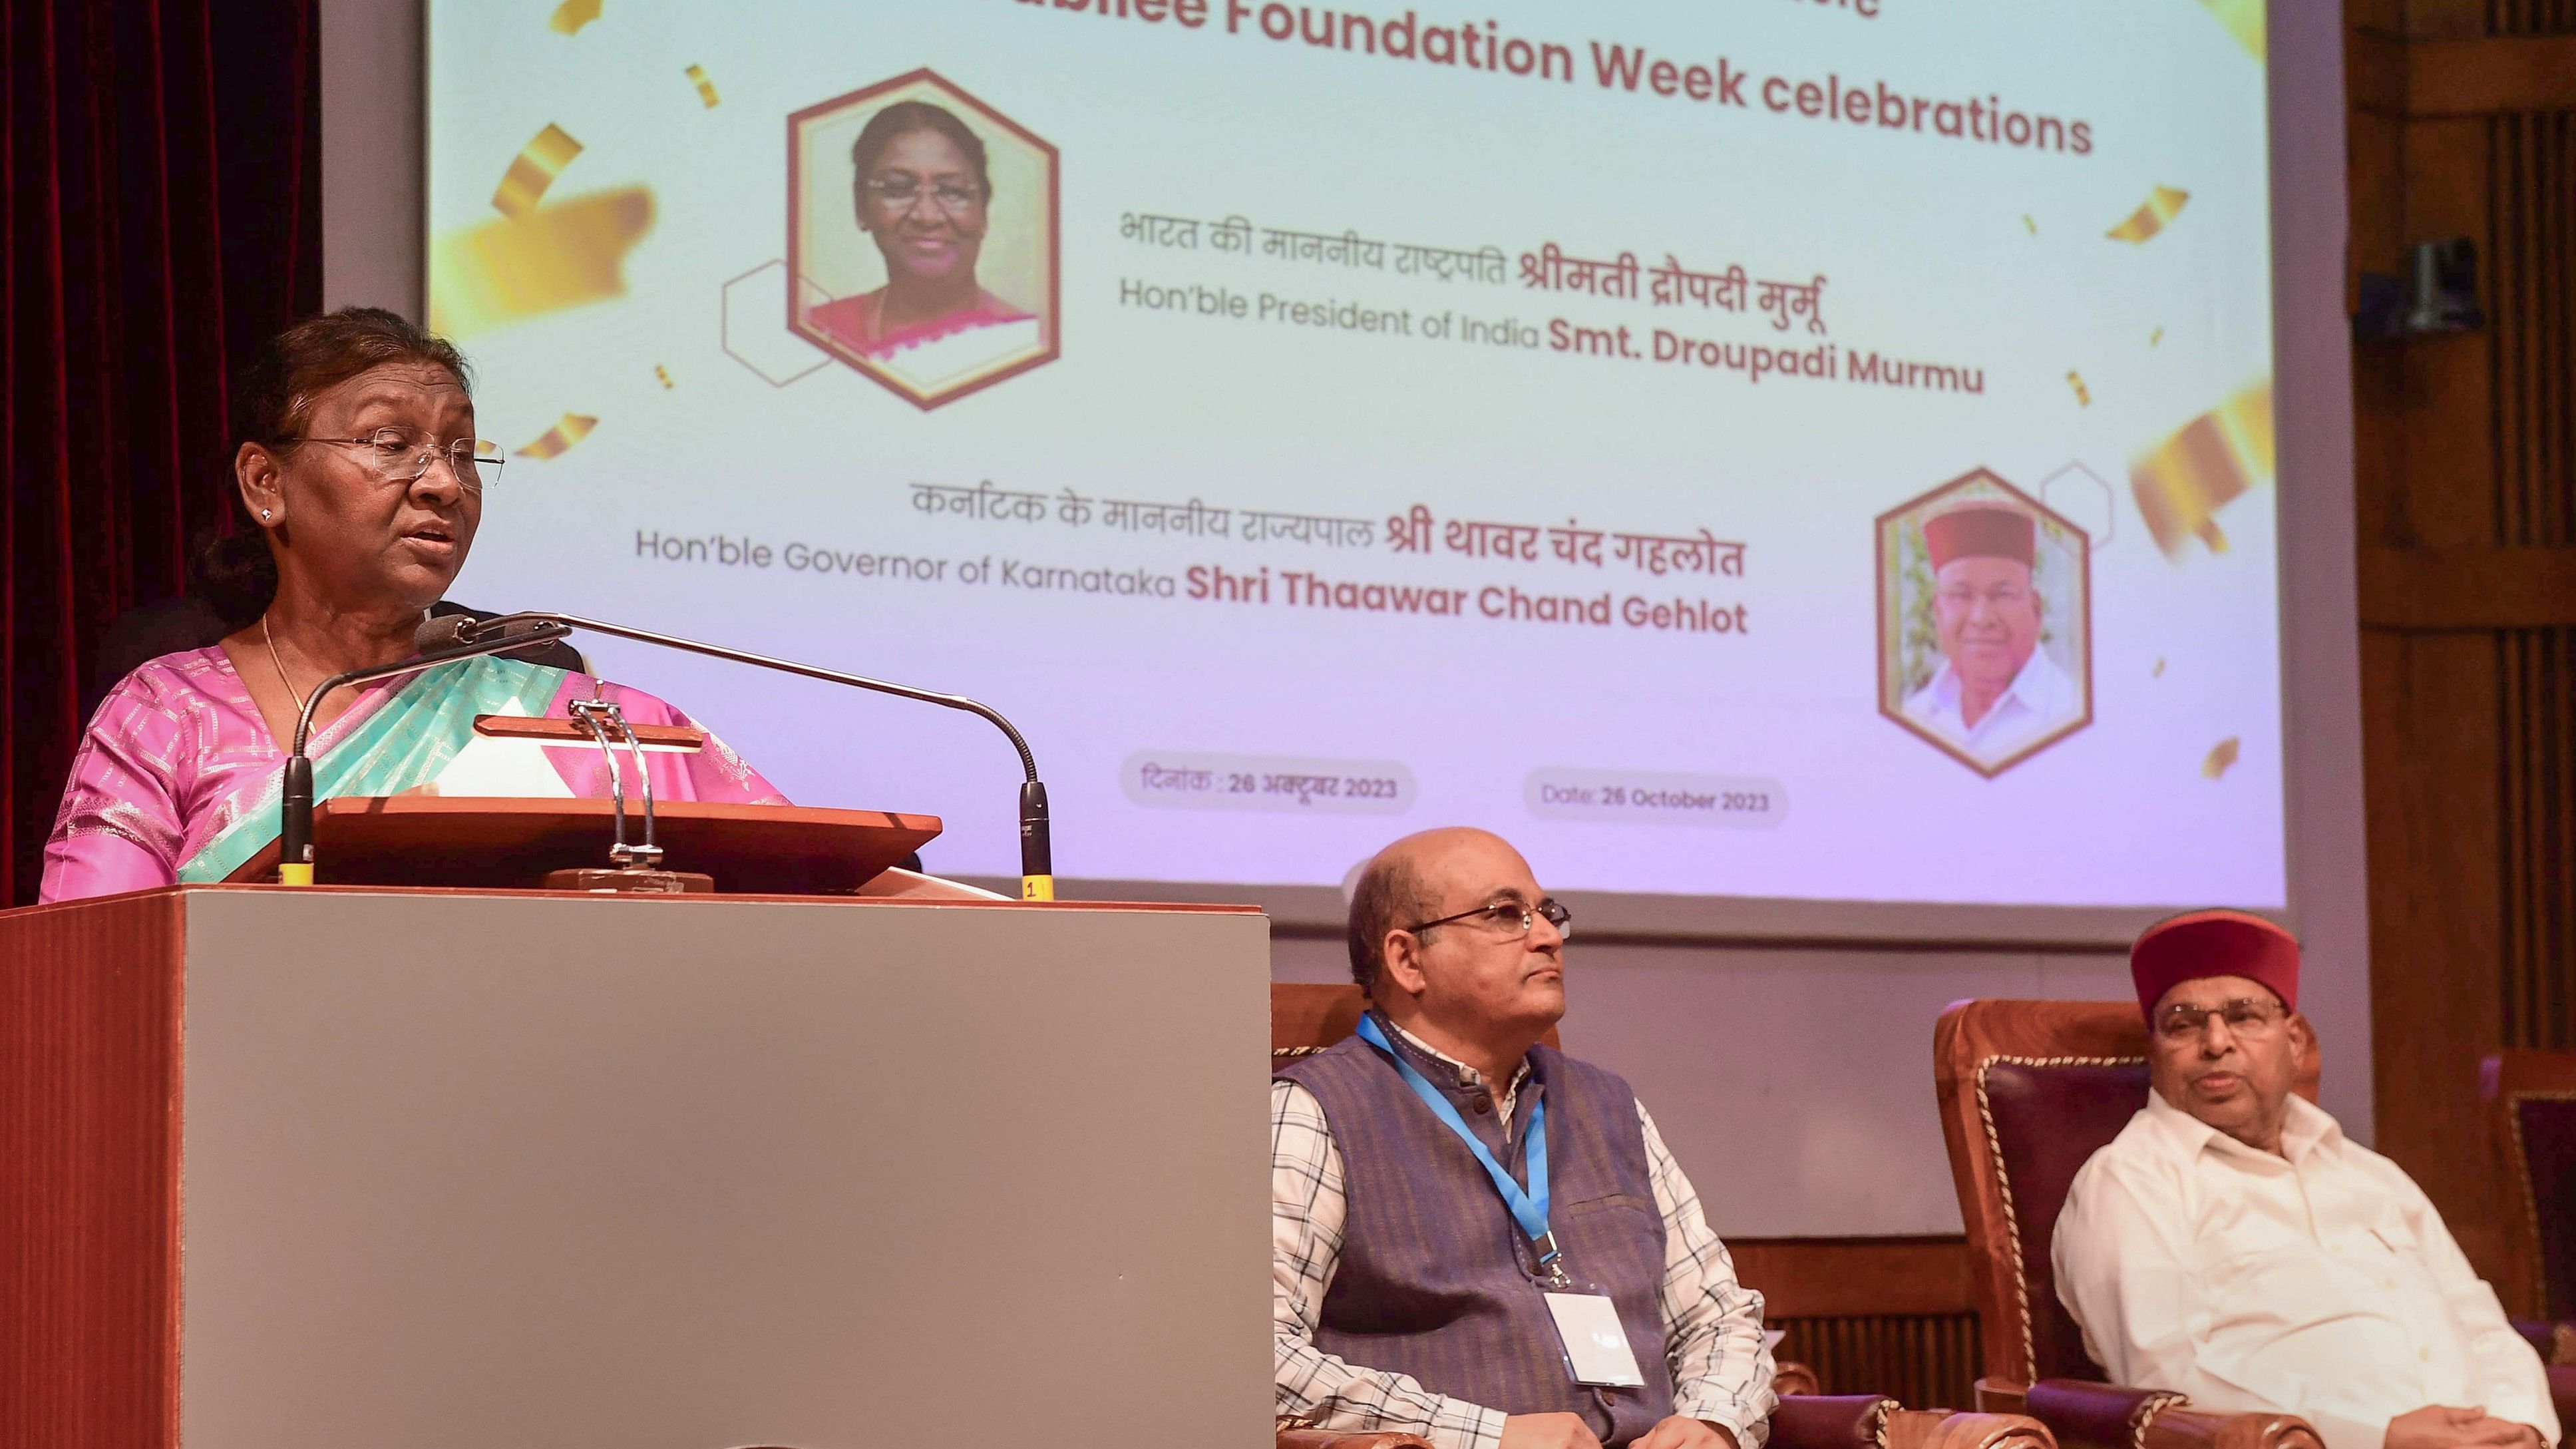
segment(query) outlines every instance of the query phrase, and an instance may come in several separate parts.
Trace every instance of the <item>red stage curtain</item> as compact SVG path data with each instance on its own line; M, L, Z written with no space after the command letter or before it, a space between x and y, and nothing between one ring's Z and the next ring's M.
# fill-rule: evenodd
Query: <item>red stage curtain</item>
M105 625L129 608L182 594L192 541L228 521L229 382L258 341L321 302L317 0L0 0L8 88L0 173L7 211L0 237L0 320L6 331L6 411L0 420L12 476L0 522L7 572L0 579L0 777L6 777L0 906L31 902L62 784L80 729L81 671Z

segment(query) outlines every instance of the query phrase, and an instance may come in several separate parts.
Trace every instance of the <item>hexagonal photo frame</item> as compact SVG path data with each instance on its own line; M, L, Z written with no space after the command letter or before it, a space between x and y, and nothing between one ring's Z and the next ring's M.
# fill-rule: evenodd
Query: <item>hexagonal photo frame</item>
M1883 716L1989 780L2087 727L2093 720L2090 540L2085 530L1989 470L1979 467L1881 514L1876 520L1878 703Z
M789 330L835 359L927 411L1047 363L1060 355L1060 219L1057 148L931 70L920 68L797 111L788 118L787 319Z

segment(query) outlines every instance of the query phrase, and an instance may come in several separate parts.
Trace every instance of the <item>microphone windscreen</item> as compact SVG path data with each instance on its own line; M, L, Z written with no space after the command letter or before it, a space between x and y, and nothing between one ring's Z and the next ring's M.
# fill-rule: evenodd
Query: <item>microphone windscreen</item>
M435 617L425 620L416 630L414 640L415 652L423 654L456 647L468 641L466 635L475 628L475 622L470 615L459 614Z

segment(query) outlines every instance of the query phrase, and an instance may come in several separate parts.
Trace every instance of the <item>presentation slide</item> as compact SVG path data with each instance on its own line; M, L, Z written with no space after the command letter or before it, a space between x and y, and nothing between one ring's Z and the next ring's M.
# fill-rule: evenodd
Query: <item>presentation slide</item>
M1790 899L2073 906L2284 905L2285 853L2263 0L1734 0L1305 5L1231 0L949 0L939 3L432 0L428 73L428 317L473 360L480 432L509 451L456 599L582 613L986 699L1028 734L1053 797L1059 874L1094 879L1333 885L1396 834L1463 822L1506 834L1557 889ZM670 697L804 803L941 813L933 870L1015 875L1014 755L971 717L587 637L601 673Z

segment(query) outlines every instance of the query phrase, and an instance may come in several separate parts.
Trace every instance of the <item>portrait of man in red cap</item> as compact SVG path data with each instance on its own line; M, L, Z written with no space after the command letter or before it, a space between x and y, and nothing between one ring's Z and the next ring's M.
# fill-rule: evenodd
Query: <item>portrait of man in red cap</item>
M1902 692L1891 714L1983 772L1992 774L2089 718L2087 690L2050 648L2051 602L2042 595L2043 551L2052 547L2039 509L1981 470L1882 520L1883 557L1890 520L1919 519L1920 551L1890 570L1901 576L1882 584L1899 592L1898 625L1912 624L1912 659L1934 661L1927 679L1920 663L1901 667L1890 687ZM2056 600L2055 622L2064 630L2083 599ZM1920 637L1927 591L1930 640Z

